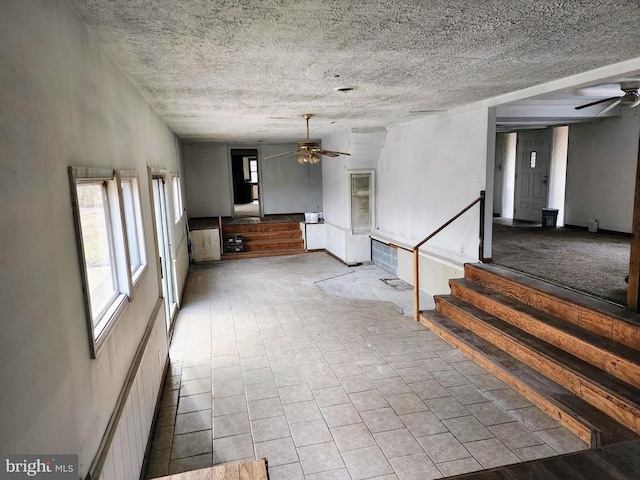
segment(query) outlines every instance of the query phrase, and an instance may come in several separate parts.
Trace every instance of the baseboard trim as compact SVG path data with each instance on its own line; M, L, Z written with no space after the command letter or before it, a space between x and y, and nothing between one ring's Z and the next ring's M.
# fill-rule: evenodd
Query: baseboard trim
M597 232L591 232L595 234L600 233L617 235L630 238L634 235L632 233L615 231L614 230L602 229L598 228ZM577 230L588 231L588 227L570 224L564 224L564 228L572 229Z
M155 325L155 321L163 304L162 298L158 298L151 316L148 321L144 334L139 344L119 395L114 409L96 454L87 474L84 480L94 480L99 479L120 420L126 405L127 400L137 374L141 362L152 332Z

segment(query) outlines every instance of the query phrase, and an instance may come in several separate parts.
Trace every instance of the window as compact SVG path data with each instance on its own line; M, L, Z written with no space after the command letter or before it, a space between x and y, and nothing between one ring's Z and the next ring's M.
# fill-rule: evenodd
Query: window
M174 175L172 179L173 198L174 212L174 219L176 223L182 219L183 211L182 195L181 188L180 179L179 175Z
M249 163L250 177L250 182L256 184L258 183L258 167L257 160L255 159L250 159Z
M351 216L351 227L354 234L370 233L372 227L373 191L373 172L349 172L350 178L351 208L350 212Z
M134 171L118 171L121 181L122 201L123 207L129 259L129 271L131 278L131 282L134 286L144 271L146 266L146 256L144 234L141 212L137 173Z
M113 239L106 182L78 183L77 191L82 240L90 302L94 320L100 319L119 294ZM94 321L94 327L98 322Z
M85 301L85 305L92 357L95 358L131 294L133 284L144 271L146 260L137 177L137 173L128 171L116 172L111 169L83 168L70 167L69 172L78 250Z

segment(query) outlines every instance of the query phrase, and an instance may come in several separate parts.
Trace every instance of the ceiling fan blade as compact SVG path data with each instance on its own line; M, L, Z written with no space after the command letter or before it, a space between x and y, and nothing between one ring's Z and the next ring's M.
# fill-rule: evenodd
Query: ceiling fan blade
M348 153L334 151L322 150L317 150L317 153L331 157L336 157L341 155L345 155L350 156L350 154Z
M287 152L269 156L265 157L263 157L263 160L266 160L284 156L288 155L292 155L298 153L297 151L289 151L291 152Z
M576 111L581 109L586 108L602 103L621 98L620 96L614 96L616 97L612 97L600 100L586 104L575 107Z
M597 115L601 115L607 112L615 107L622 102L622 97L620 97L615 101L613 102L598 113Z
M330 151L322 150L317 150L316 153L320 153L319 154L331 157L338 157L339 155L338 153Z

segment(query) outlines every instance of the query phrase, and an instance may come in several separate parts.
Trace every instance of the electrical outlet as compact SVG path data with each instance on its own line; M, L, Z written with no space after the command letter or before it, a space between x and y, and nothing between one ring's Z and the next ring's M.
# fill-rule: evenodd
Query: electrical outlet
M461 244L460 247L460 252L463 253L464 253L464 244Z

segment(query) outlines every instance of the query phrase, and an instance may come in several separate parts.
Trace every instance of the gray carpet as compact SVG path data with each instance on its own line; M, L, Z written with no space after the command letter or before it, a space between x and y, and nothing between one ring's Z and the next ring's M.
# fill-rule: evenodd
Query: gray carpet
M621 305L626 305L627 285L624 279L628 273L630 244L630 238L622 235L599 233L590 233L586 231L565 228L545 229L529 225L509 226L494 224L492 256L494 263L533 275L542 279L605 299Z

